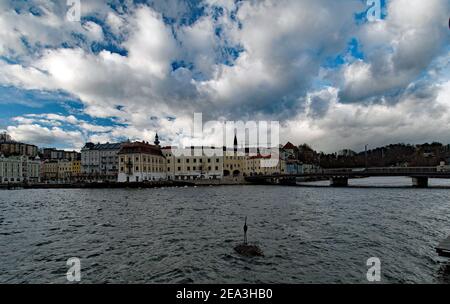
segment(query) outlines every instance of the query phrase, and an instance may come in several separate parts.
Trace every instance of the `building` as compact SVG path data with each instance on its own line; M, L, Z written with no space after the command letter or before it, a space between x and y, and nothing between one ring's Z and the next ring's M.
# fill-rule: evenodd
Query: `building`
M57 160L46 160L41 163L41 180L44 182L57 182L58 180L59 168L59 164Z
M244 172L245 176L264 175L269 175L286 174L286 161L281 159L275 160L277 159L271 159L271 155L263 156L259 154L255 156L250 156L245 158L244 168Z
M437 167L437 172L449 172L450 170L450 165L445 162L446 161L441 161L439 165Z
M300 162L301 161L288 159L287 161L286 159L286 174L301 174L302 168L302 163Z
M41 161L39 157L38 156L34 159L30 159L27 157L23 157L21 158L25 159L26 164L26 168L25 166L23 167L27 169L25 173L24 171L24 181L30 183L38 183L42 180L40 179L41 175L40 173L41 165Z
M0 143L4 142L8 142L13 140L12 139L10 135L5 132L1 133L0 134Z
M81 156L79 152L73 151L58 150L55 148L45 148L43 149L42 150L42 159L47 160L73 160L80 159Z
M77 159L75 160L71 160L71 177L72 181L79 181L81 177L81 159Z
M281 152L280 155L281 159L288 160L288 159L297 160L298 158L299 151L298 147L297 147L290 142L289 142L281 148Z
M35 183L40 181L40 160L36 159L32 160L25 156L18 156L4 157L3 154L0 158L0 183Z
M223 177L224 163L224 158L220 150L215 153L217 151L213 148L195 147L184 149L182 155L175 155L172 150L172 147L165 147L161 149L166 160L166 164L167 178L170 180L186 180L209 179L220 179Z
M31 158L35 158L38 154L38 147L34 145L17 142L11 139L9 135L3 132L0 136L0 153L6 157L13 156L26 156Z
M57 160L58 168L57 180L64 183L66 182L70 182L72 178L72 162L68 160L63 159L63 160Z
M113 143L99 144L88 143L81 149L81 179L88 181L117 181L119 169L119 162L118 153L121 148L122 143Z
M153 181L164 180L167 178L166 169L166 160L159 145L151 145L146 142L134 142L132 143L124 143L117 154L119 159L119 164L118 182L132 182ZM156 138L154 143L158 142Z

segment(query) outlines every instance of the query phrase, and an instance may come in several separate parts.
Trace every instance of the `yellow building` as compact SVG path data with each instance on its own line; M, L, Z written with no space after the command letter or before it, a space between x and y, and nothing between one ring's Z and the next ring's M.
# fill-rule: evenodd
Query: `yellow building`
M54 161L48 160L42 163L41 168L41 176L43 181L57 181L58 177L59 168L58 161Z
M264 156L259 155L255 156L245 157L244 173L246 176L261 175L267 175L286 174L286 161L279 159L278 161L275 159L271 159L270 156Z
M71 163L71 174L72 180L77 179L81 174L81 160L72 160Z
M160 180L166 180L166 160L158 145L151 145L145 142L135 142L133 143L124 143L121 147L117 155L119 156L119 167L118 182L136 182Z
M167 178L171 180L185 180L208 179L221 179L223 175L223 160L222 151L215 151L214 148L210 148L196 147L184 149L182 152L174 154L171 147L163 147L162 151L166 159ZM194 151L198 148L197 152Z
M223 176L225 177L232 176L234 177L243 176L244 172L244 169L245 161L248 157L244 155L240 155L237 153L233 153L233 155L230 155L230 153L224 153L224 161Z
M59 160L58 163L58 180L62 182L68 182L71 180L72 174L72 162L68 160Z

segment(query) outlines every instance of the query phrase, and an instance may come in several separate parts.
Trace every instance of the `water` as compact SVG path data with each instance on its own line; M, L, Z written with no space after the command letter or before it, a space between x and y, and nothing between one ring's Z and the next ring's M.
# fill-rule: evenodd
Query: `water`
M150 283L366 283L366 260L370 257L380 257L382 282L395 283L435 283L450 282L450 267L445 259L438 257L434 250L439 241L450 234L450 189L362 188L313 188L266 186L225 186L215 187L148 189L114 189L26 190L0 191L0 283L66 283L67 258L76 257L81 259L81 282ZM265 253L265 258L245 258L234 253L232 248L242 240L243 219L246 214L248 218L249 241L258 243ZM373 179L378 183L409 185L410 179Z

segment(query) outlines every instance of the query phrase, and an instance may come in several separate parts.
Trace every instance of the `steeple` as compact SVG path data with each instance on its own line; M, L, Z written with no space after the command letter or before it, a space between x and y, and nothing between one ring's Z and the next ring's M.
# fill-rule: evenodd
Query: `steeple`
M155 145L159 146L160 143L159 138L157 132L155 136L154 143Z
M238 148L238 144L236 132L235 131L234 141L234 145L233 143L234 147L234 152L236 153Z

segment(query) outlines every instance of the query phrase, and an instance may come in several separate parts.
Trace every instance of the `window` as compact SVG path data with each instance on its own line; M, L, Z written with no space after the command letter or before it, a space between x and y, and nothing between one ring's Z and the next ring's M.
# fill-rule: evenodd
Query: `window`
M177 171L181 171L181 167L176 168L179 170Z
M218 170L218 166L216 166L215 168L216 172Z
M170 167L168 167L168 171L170 171Z
M219 159L216 159L217 164L219 161Z
M193 159L193 162L196 163L197 161L197 159Z
M208 158L208 163L212 162L210 161L212 160Z
M168 158L167 163L170 164L170 159L169 160Z
M139 161L139 157L136 157L135 160L138 161Z
M202 159L199 159L199 162L202 163Z
M211 170L211 166L208 166L208 170L210 171Z
M177 162L180 163L180 159L177 159Z
M189 159L186 159L186 163L189 163Z
M139 169L138 165L137 167L136 165L136 171L140 170Z
M189 165L187 168L188 172L190 169Z

